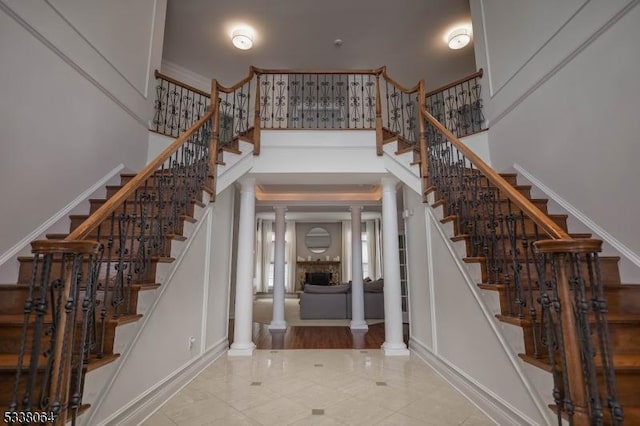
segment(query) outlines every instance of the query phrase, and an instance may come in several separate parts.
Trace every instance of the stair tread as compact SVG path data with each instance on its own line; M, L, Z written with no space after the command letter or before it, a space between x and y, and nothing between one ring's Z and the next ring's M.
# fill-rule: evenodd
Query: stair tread
M22 312L17 314L0 314L0 325L10 325L8 326L23 325L25 316ZM116 318L111 318L106 321L112 323L116 323L117 325L131 323L129 322L134 322L142 318L142 314L124 314ZM51 313L44 316L44 323L52 323L52 318ZM33 313L30 317L30 322L34 322L36 318Z
M172 257L150 256L148 257L152 262L155 261L158 263L172 263L176 259ZM32 262L34 258L33 256L20 256L16 258L20 262ZM102 258L101 263L105 263L109 261L113 263L119 260L117 257L111 258L107 258L106 256ZM136 260L136 257L130 257L128 255L125 259L125 263L131 260ZM59 262L59 259L54 259L54 262ZM84 260L87 261L87 259Z
M566 214L546 214L546 216L552 219L554 218L563 219L568 219L568 215ZM450 221L457 220L457 216L455 215L444 216L439 222L444 223ZM487 221L490 219L480 219L480 222ZM527 218L524 219L528 220L532 220L533 219Z
M640 353L613 353L613 364L617 373L640 373ZM546 356L541 358L535 358L534 356L526 354L518 354L519 357L529 363L551 372L550 365ZM601 358L595 357L594 359L596 367L602 367Z
M234 154L238 154L236 155L243 154L241 153L243 152L236 148L228 146L225 146L220 148L218 149L225 152L227 152Z
M25 291L29 290L29 284L22 283L12 284L0 284L0 291L14 291L18 289ZM160 287L162 283L139 283L133 282L130 286L134 289L138 288L139 290L143 290L154 289ZM40 287L36 286L36 289Z
M0 325L21 325L24 323L25 313L9 314L0 313ZM46 324L52 322L52 314L47 314L43 317ZM30 322L35 322L36 318L35 314L32 314L30 318Z
M50 233L45 235L47 239L57 240L61 239L65 239L70 233ZM179 241L184 241L188 238L182 235L174 234L166 234L163 238L167 239L171 239ZM105 235L100 238L102 239L107 239L110 237ZM97 237L97 235L89 236L89 238L93 238ZM116 235L115 238L119 238Z
M588 239L592 237L592 234L588 233L568 233L571 238L578 239ZM533 233L528 233L524 234L519 234L520 237L525 236L531 239L539 238L539 240L550 239L550 237L545 239L545 235L541 234L537 236ZM458 234L451 237L451 240L455 241L459 241L473 237L469 234ZM496 236L499 238L502 236L498 235Z
M120 357L120 354L105 354L101 359L90 355L89 362L85 367L87 372L108 364L114 361ZM11 372L15 371L18 363L18 354L10 354L2 353L0 356L0 371ZM39 356L38 368L44 368L47 364L47 358L44 356ZM23 354L23 366L28 367L31 359L30 354Z
M633 313L629 314L627 313L623 313L609 312L607 315L608 323L611 324L619 323L620 324L630 324L634 325L636 324L640 325L640 313ZM515 317L500 314L496 314L496 318L503 322L519 326L529 326L533 325L530 319L522 319ZM592 315L589 316L590 323L595 321Z
M397 140L398 140L398 136L393 136L388 138L387 138L383 140L383 145L386 144L394 142Z
M0 353L0 371L15 371L16 367L18 364L18 354L14 354ZM40 356L38 362L39 368L44 368L47 363L47 358L43 356ZM23 354L23 366L28 366L30 362L31 358L29 354Z
M110 200L110 198L93 198L89 199L90 204L103 204ZM191 199L190 202L194 204L203 203L195 199ZM128 201L129 204L132 202Z
M470 256L468 257L464 257L463 260L467 263L485 262L486 257L476 256L477 257ZM600 256L599 259L601 261L619 261L621 256ZM512 256L506 256L506 261L512 261ZM535 259L530 257L529 260L531 262L535 261ZM526 259L520 259L520 261L524 261Z
M640 284L611 284L603 283L603 291L606 293L631 292L640 292ZM506 289L507 285L500 283L494 283L490 284L486 283L478 283L479 287L485 290L496 291L501 291ZM525 283L522 288L527 291L529 288ZM539 287L535 286L531 289L535 291L539 290Z
M84 219L88 218L93 215L89 214L74 214L68 216L70 220L77 219ZM185 220L189 221L190 220L195 220L192 216L186 215L182 214L184 215L179 215L179 218ZM145 217L151 218L155 215L149 214Z

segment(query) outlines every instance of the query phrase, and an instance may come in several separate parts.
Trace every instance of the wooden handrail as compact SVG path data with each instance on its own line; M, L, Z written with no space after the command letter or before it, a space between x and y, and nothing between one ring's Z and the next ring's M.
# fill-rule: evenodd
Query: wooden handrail
M256 74L255 68L252 65L250 68L249 74L244 78L238 82L231 86L227 88L218 84L218 89L219 91L224 93L228 93L232 92L241 87L252 79Z
M381 72L382 76L388 81L394 85L399 90L408 94L417 92L419 90L420 86L420 82L419 82L414 86L410 88L405 87L389 76L386 70L386 67L382 67Z
M426 93L426 97L429 97L442 91L446 90L464 82L470 80L474 78L483 76L483 69L481 68L476 72L467 76L445 85Z
M75 240L82 240L94 229L104 221L140 186L175 152L186 142L188 138L192 135L208 120L212 118L215 109L209 106L209 111L190 128L166 148L153 160L146 166L132 179L119 190L115 195L110 198L77 228L65 238L66 241ZM210 155L216 155L216 153L210 153Z
M491 183L501 191L526 214L554 240L571 240L572 238L559 226L543 213L528 199L520 193L493 169L465 145L454 135L427 111L424 105L420 106L421 115L425 118L435 127L462 153L467 157L476 168L488 178Z
M170 82L176 85L199 94L205 97L209 98L210 94L187 84L179 81L164 74L157 70L155 70L154 75L156 79L159 78Z
M254 72L258 74L368 74L375 75L379 74L383 72L384 66L377 69L363 69L339 70L333 69L329 70L325 69L267 69L261 68L251 67Z

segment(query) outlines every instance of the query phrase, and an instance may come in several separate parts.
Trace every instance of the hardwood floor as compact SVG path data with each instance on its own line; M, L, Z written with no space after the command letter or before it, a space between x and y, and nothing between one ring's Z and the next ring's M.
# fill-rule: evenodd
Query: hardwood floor
M349 327L319 327L291 326L280 332L273 332L268 329L268 325L253 322L253 341L258 349L379 349L384 342L384 323L370 325L368 332L352 332ZM229 321L229 343L233 342L233 320ZM408 325L404 324L404 341L408 344Z

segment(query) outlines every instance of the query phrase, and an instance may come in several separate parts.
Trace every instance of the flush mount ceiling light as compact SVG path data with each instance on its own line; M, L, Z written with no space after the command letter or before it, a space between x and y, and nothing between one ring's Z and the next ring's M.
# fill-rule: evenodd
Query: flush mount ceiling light
M241 50L248 50L252 48L253 44L254 32L251 28L247 27L238 27L234 29L233 28L231 36L232 42L235 47Z
M447 37L447 42L450 49L457 50L462 48L466 46L471 40L471 33L468 29L464 28L457 28L449 33Z

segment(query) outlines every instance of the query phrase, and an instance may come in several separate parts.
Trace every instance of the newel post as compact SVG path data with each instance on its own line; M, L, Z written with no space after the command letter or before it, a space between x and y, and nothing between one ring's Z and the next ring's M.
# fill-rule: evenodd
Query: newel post
M253 142L254 146L253 153L256 156L260 154L261 127L261 114L260 110L261 102L261 83L260 85L261 75L258 73L256 73L256 88L254 120Z
M376 117L376 152L378 156L383 156L383 141L382 118L382 106L380 84L380 72L376 72L376 103L375 107Z
M427 165L427 144L425 122L425 118L422 113L422 108L426 106L426 92L424 80L420 80L419 84L418 103L419 103L418 110L418 121L419 139L420 161L420 170L422 182L423 195L427 187L427 176L428 172Z
M573 426L587 426L591 425L589 404L585 376L588 366L583 365L582 350L581 346L589 344L581 341L580 336L583 335L577 322L581 313L581 307L576 306L576 299L573 293L576 289L576 270L573 269L574 257L582 253L595 252L599 251L600 241L586 240L551 240L539 241L534 244L538 253L552 261L545 264L550 268L546 275L551 274L552 278L551 282L555 284L559 308L557 320L560 324L561 338L559 342L559 349L565 361L561 364L562 374L566 376L565 381L570 389L564 389L564 406L557 408L566 411L571 418ZM588 363L594 360L583 360Z
M211 182L211 188L213 191L211 198L211 202L215 201L216 195L217 171L217 167L219 143L220 115L218 83L214 78L211 85L211 102L210 107L214 111L211 120L211 136L209 144L209 178Z

